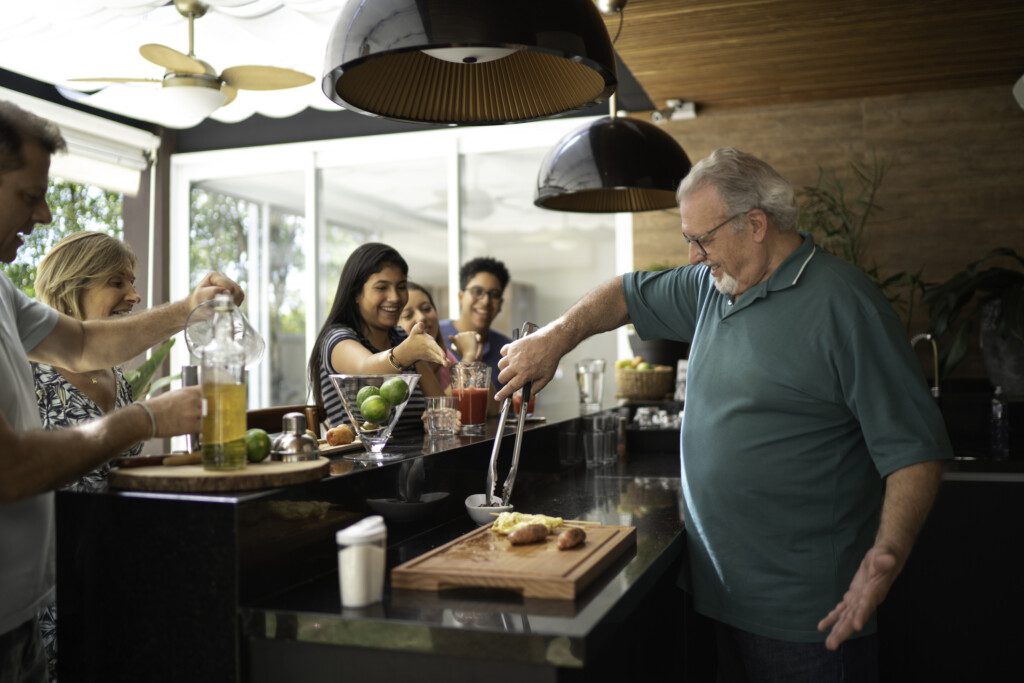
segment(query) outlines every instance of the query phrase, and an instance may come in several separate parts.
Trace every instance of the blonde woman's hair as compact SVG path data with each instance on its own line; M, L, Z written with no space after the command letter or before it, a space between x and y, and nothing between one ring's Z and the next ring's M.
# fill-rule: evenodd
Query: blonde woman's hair
M124 242L104 233L92 231L80 231L67 236L51 249L39 264L35 281L36 299L71 317L82 319L82 293L90 287L117 275L133 275L136 265L136 258L130 247Z

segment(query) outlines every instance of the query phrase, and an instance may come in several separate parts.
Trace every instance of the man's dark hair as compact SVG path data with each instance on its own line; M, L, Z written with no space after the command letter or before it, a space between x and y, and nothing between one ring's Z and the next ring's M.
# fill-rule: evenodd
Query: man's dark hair
M0 100L0 173L19 169L24 165L23 148L26 141L34 141L50 154L66 150L66 143L57 126L50 121L24 110L10 102Z
M460 289L465 290L469 282L477 273L484 272L491 274L499 280L502 291L506 288L510 279L510 275L508 270L502 262L490 257L479 257L470 260L463 265L460 270Z

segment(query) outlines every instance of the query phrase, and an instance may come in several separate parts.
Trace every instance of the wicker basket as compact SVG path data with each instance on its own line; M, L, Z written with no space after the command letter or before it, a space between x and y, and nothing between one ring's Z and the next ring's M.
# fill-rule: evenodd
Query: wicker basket
M615 368L616 388L616 397L626 399L651 400L662 399L674 392L675 369L664 365L655 365L651 370L647 371L619 368Z

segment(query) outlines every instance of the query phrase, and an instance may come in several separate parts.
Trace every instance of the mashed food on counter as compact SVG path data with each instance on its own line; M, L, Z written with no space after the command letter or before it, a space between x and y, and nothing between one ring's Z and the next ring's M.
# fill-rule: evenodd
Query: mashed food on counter
M499 534L506 535L520 525L535 524L545 525L550 533L563 524L563 519L559 517L552 517L540 514L529 514L517 512L503 512L498 515L491 527L492 531Z

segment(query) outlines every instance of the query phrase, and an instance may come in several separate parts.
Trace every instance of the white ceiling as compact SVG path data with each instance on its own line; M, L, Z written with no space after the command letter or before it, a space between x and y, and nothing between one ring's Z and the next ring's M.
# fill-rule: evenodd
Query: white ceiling
M188 52L187 21L168 0L18 0L4 3L0 16L0 67L48 83L64 86L69 78L104 77L162 78L164 69L143 59L137 49L144 43L161 43L184 53ZM257 113L273 117L288 117L310 106L330 111L339 109L319 89L325 50L334 19L345 0L203 0L210 6L205 16L195 20L195 57L209 63L218 73L233 65L265 65L295 69L314 76L314 83L298 88L266 92L240 91L235 101L217 110L211 117L222 122L237 122ZM112 88L159 89L159 84L107 86ZM82 102L100 106L102 92Z

